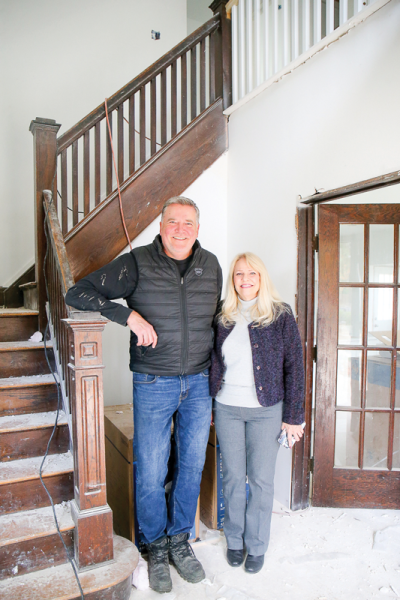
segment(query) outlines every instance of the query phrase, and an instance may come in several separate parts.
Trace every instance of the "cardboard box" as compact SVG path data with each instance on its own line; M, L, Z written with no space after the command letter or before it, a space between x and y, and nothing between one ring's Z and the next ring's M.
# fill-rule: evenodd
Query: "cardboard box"
M106 480L107 490L107 501L113 512L114 531L119 535L135 542L134 486L133 473L133 408L131 404L104 407L105 425Z
M107 501L113 512L114 529L117 534L130 540L138 546L139 528L136 517L135 502L135 458L133 452L133 435L134 429L132 404L119 405L104 407L105 425L106 480L107 490ZM190 534L190 540L198 539L199 535L200 511L200 503L199 500L194 524Z
M214 529L223 529L224 515L225 510L222 485L223 484L222 467L222 461L220 449L217 438L214 424L210 428L210 433L207 447L205 464L202 477L200 493L200 517L203 523L208 527Z

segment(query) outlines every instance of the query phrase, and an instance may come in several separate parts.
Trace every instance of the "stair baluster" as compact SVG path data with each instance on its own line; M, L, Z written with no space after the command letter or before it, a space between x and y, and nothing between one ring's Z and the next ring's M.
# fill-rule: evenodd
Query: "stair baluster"
M72 515L75 526L74 542L76 563L80 569L90 567L112 560L113 552L112 512L106 501L103 394L102 371L102 332L107 321L100 314L76 311L65 304L65 294L74 282L70 269L63 238L51 192L46 189L43 193L47 244L46 277L48 296L47 311L58 375L61 385L64 407L72 428L74 467L74 499L72 503Z

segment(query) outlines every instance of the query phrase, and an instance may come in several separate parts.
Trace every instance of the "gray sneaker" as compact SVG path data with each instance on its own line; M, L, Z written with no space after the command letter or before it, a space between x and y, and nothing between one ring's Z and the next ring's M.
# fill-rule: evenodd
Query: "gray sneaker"
M148 555L148 566L149 584L152 589L160 593L166 593L172 591L172 583L170 573L168 555L168 550L169 542L168 538L165 536L147 545Z
M197 583L201 581L205 578L205 573L201 564L195 556L191 546L188 541L189 533L182 533L174 536L170 537L169 550L169 555L170 561L175 567L181 577L191 583Z

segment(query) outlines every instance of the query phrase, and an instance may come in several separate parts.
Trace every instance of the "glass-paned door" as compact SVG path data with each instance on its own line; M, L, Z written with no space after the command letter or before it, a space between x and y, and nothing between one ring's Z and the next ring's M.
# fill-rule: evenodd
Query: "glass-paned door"
M317 366L315 424L313 504L323 506L400 508L400 338L399 249L400 206L396 205L321 205L319 209L319 277L317 331Z

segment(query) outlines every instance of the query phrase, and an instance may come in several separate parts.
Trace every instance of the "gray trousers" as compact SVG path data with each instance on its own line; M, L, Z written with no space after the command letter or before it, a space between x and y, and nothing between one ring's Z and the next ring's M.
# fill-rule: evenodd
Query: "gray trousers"
M248 554L260 556L266 552L269 542L274 490L274 479L276 460L279 447L277 440L281 431L283 402L281 402L271 407L247 408L225 405L214 401L214 420L222 457L223 488L225 507L224 530L228 548L236 550L246 547ZM246 473L248 477L249 489L248 503L246 502Z

